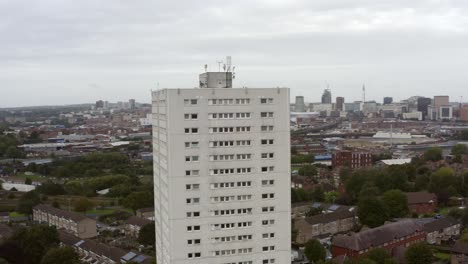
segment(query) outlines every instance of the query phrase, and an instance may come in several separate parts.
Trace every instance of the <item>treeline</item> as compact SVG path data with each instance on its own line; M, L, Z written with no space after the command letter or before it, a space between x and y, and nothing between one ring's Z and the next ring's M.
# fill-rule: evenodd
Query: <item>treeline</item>
M117 152L110 152L108 153L94 153L72 160L55 160L50 164L43 164L39 165L32 163L25 170L37 173L42 175L60 178L71 178L94 177L109 174L122 174L131 176L138 175L152 175L152 162L142 162L130 160L127 156Z
M11 134L7 134L9 135L0 135L0 159L8 159L23 158L26 156L25 155L22 151L17 148L18 145L20 145L20 141L13 135Z

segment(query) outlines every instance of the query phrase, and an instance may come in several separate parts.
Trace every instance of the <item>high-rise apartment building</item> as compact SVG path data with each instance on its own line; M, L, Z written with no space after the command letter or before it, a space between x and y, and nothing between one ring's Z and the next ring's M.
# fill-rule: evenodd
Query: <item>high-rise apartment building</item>
M343 97L336 97L336 110L341 111L345 110L344 109L345 98Z
M291 263L290 170L289 88L232 88L231 72L214 72L215 88L209 83L211 72L200 75L200 88L184 89L164 89L153 92L153 133L156 246L158 264L250 264ZM220 73L226 74L220 78Z
M332 99L331 90L329 89L325 89L322 95L321 102L323 104L330 104L332 103Z
M421 97L417 99L417 111L422 112L423 119L425 119L427 117L428 113L428 107L431 103L433 101L429 98Z

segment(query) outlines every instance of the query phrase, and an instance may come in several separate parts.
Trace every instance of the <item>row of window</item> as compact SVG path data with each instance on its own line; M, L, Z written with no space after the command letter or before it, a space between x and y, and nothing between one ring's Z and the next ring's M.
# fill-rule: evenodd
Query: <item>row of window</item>
M250 240L254 237L251 235L241 235L237 236L231 236L215 237L211 238L211 242L214 243L226 243L240 241L245 241ZM263 233L262 236L263 239L271 239L275 238L275 233Z
M241 126L237 127L210 127L208 132L212 134L217 133L231 133L238 132L240 133L245 132L249 132L253 131L251 126ZM271 132L274 130L274 126L270 125L263 125L259 128L261 132ZM185 128L184 131L185 134L198 134L199 132L198 128Z
M227 223L211 224L211 229L214 230L232 229L237 228L242 228L251 227L253 224L253 222L249 221L245 222L231 223ZM191 225L186 227L187 232L196 232L201 231L201 226L199 225ZM275 220L273 219L269 219L265 220L261 221L262 226L271 226L275 224Z
M243 105L252 103L250 98L228 98L224 99L208 99L208 105ZM184 99L184 105L188 105L186 106L193 105L198 105L199 101L199 99ZM273 98L260 98L259 102L261 103L259 104L271 104L274 102ZM161 99L160 104L162 101Z
M210 141L209 143L209 147L213 148L224 147L245 146L251 146L253 141L249 140L235 140L237 141L232 140L228 140L226 141ZM185 142L185 148L190 148L194 149L199 148L199 142L197 141L194 141L190 142ZM260 141L261 145L273 145L274 143L274 139L261 139Z

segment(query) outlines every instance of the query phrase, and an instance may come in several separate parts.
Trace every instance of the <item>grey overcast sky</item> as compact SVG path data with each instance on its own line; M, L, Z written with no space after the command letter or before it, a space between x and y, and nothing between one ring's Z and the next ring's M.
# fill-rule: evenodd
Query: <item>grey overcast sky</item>
M120 101L134 98L141 102L150 102L150 90L159 88L195 87L204 64L209 64L209 70L218 70L217 61L231 54L237 74L234 86L260 87L291 87L291 96L304 95L307 101L318 101L324 88L329 83L333 97L344 96L349 101L361 99L361 84L366 83L368 99L382 100L382 96L392 96L397 100L416 95L450 94L451 101L468 100L468 0L270 0L202 1L186 0L169 1L157 0L0 0L0 107L93 102L97 100Z

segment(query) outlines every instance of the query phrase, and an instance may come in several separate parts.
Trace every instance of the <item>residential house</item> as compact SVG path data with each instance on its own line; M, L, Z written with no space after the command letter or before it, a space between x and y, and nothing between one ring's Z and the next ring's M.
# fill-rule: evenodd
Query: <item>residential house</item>
M153 222L147 219L135 216L131 216L130 218L126 220L126 222L124 226L124 231L125 235L131 236L137 238L142 227Z
M451 256L450 263L453 264L464 264L468 263L468 243L458 240L451 249L452 254Z
M33 208L33 220L42 223L46 223L52 226L56 226L57 229L64 229L71 233L80 238L91 238L97 236L96 220L90 218L78 213L74 212L65 211L48 205L43 204L39 204Z
M0 212L0 223L6 223L10 222L10 219L9 212Z
M1 243L9 238L13 235L13 229L9 226L4 224L0 224L0 243Z
M414 243L426 240L426 234L423 229L423 225L413 220L404 220L398 222L392 223L375 228L356 233L335 236L332 242L332 246L331 250L333 257L344 255L354 258L358 258L365 254L370 250L374 248L382 248L390 252L401 246L405 248Z
M347 232L351 230L355 227L356 221L356 216L354 208L347 210L341 210L333 212L321 214L301 219L295 220L294 227L298 230L298 234L296 238L296 242L300 244L304 244L310 239L319 237L328 236L343 232Z
M452 218L448 217L437 219L428 223L424 224L423 229L427 234L426 239L427 243L432 244L441 244L442 242L446 242L451 240L455 240L460 234L461 226L460 222Z
M148 220L154 221L155 219L155 211L153 207L149 207L151 208L145 208L137 209L136 212L136 216L142 218L144 218Z
M95 241L90 239L81 239L62 230L58 232L61 245L72 247L80 256L80 260L84 263L115 264L119 263L138 263L147 264L151 262L151 257L144 255L126 251L120 248L108 246L108 245L101 243Z
M408 206L409 210L413 213L422 214L427 214L434 213L437 207L438 203L437 197L434 193L424 192L408 192L406 194L408 202Z

